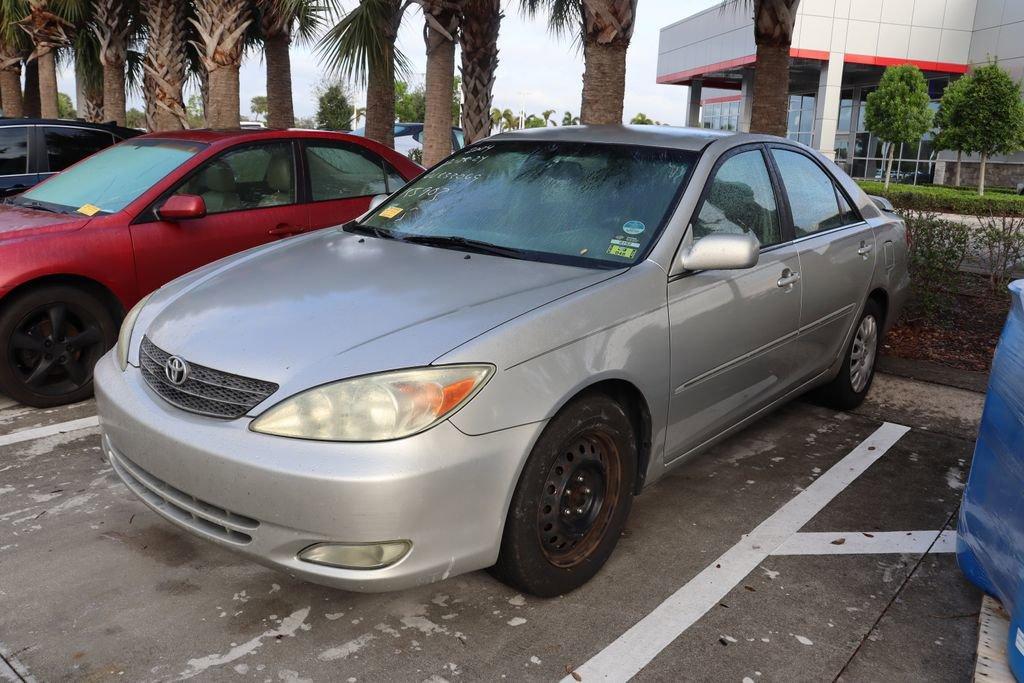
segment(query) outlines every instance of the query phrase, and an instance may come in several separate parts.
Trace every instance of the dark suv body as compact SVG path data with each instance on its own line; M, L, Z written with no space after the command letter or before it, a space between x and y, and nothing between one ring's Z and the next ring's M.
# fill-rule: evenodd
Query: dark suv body
M18 118L0 118L0 198L22 192L55 173L98 151L130 137L140 135L142 131L109 124L98 124L75 120Z

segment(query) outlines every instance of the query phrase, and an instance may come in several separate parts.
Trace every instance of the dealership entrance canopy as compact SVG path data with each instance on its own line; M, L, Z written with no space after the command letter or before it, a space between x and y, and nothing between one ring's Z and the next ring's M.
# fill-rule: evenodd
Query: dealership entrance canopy
M925 73L934 109L948 81L994 58L1018 80L1024 77L1024 0L803 0L799 5L790 55L791 66L789 90L788 136L817 148L858 177L882 177L883 144L864 128L864 105L867 94L876 88L885 67L896 64L915 64ZM657 82L690 86L687 125L730 130L749 130L754 67L756 63L752 10L745 3L733 0L681 20L660 30ZM908 182L931 182L937 167L931 132L918 143L897 149L894 177Z

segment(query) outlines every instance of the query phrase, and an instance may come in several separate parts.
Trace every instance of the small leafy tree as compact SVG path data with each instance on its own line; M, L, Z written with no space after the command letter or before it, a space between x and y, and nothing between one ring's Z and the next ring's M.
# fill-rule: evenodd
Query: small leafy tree
M573 116L572 112L566 111L563 116L562 123L563 126L568 126L579 125L580 121L579 116Z
M978 194L984 196L986 165L989 157L994 154L1009 154L1024 148L1024 103L1021 99L1020 86L1012 80L1008 73L995 63L991 63L974 70L964 93L967 115L963 117L961 128L967 149L980 153Z
M340 83L334 83L319 89L318 94L318 106L316 114L317 128L329 130L351 131L355 110L346 87Z
M145 113L137 108L134 107L126 111L126 126L130 128L142 129L146 129L146 118Z
M424 87L420 86L412 87L409 83L402 81L395 81L395 114L399 122L424 122L426 103Z
M655 121L651 119L645 114L641 112L636 115L630 120L630 124L637 125L654 125Z
M60 91L57 96L58 114L58 118L69 119L74 119L77 115L70 96Z
M926 82L920 70L912 65L889 66L884 73L878 89L868 95L865 121L867 129L889 145L885 176L885 188L889 186L896 145L903 143L909 144L919 140L931 127L932 113L928 106L930 101Z
M935 150L949 150L956 151L955 186L961 186L961 161L964 152L970 153L969 144L964 128L964 123L971 114L967 101L967 92L972 76L966 75L949 83L944 92L934 119L934 125L939 129L934 140Z

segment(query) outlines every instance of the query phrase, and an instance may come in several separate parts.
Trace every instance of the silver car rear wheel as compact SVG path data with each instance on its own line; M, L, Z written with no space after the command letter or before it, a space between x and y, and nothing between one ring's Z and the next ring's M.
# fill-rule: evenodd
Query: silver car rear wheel
M872 375L877 352L878 334L878 327L876 319L871 315L864 315L858 327L852 345L849 368L851 387L855 393L861 393L864 389Z

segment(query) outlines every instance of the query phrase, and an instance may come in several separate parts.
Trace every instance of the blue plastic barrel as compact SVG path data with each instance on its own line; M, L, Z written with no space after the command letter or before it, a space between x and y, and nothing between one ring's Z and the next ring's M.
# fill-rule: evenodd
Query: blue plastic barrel
M958 563L966 577L987 593L1000 600L1011 616L1008 648L1010 668L1018 681L1024 681L1024 279L1010 284L1013 301L1009 316L1000 338L994 358L979 434L959 517L957 541Z

